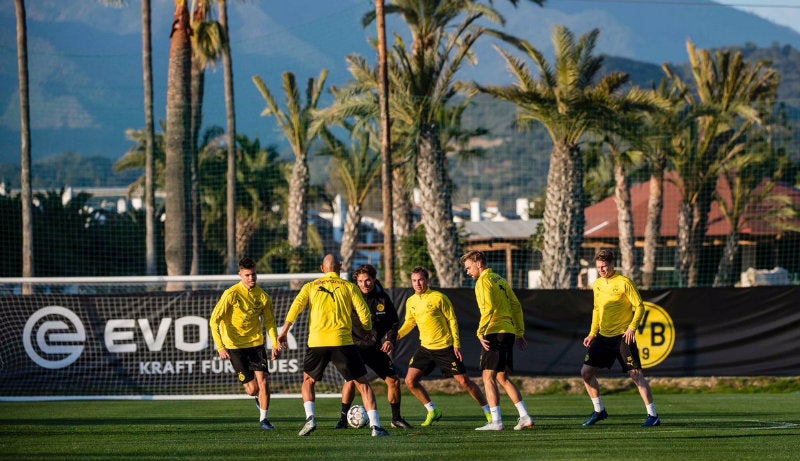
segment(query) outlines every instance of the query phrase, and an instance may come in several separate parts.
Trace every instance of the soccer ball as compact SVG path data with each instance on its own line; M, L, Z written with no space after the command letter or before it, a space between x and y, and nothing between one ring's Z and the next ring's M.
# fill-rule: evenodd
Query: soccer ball
M354 405L347 411L347 421L350 426L357 429L367 426L369 421L367 410L363 406L359 405Z

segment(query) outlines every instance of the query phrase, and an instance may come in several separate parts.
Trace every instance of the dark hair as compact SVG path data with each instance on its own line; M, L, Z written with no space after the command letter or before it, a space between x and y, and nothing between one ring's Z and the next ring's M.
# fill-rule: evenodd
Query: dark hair
M611 250L604 249L599 251L598 251L594 258L594 261L602 261L608 263L614 264L616 261L615 253Z
M239 260L238 266L239 270L245 269L250 270L254 270L256 266L256 262L252 259L247 257L245 257Z
M376 279L377 277L377 270L373 265L369 264L365 264L356 269L353 273L353 279L357 279L358 275L365 274L371 278Z
M460 259L460 263L463 265L465 261L469 260L478 263L483 266L487 265L486 264L486 258L483 252L476 250L472 250L463 255Z
M420 274L427 280L429 280L429 273L427 269L421 266L417 266L410 272L413 274Z

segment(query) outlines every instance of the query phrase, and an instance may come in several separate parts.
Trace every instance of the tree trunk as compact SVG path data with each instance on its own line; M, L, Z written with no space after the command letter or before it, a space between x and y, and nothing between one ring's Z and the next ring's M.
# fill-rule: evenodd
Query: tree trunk
M653 170L650 177L647 222L646 221L643 261L642 288L647 289L651 288L655 282L655 276L657 264L656 256L657 256L658 241L660 237L661 223L661 218L663 207L663 187L665 160L663 152L659 152L655 160L652 165Z
M166 208L165 233L165 255L168 276L186 275L188 264L187 243L190 232L188 215L190 199L189 163L190 133L190 78L191 56L189 13L185 2L177 2L171 37L167 99L166 136L165 142L166 160L165 170ZM183 284L171 282L167 286L168 290L183 290Z
M153 93L151 4L150 0L142 0L142 49L145 128L145 188L143 196L144 202L146 228L145 232L146 262L146 275L156 275L157 271L156 249L155 184L155 134L153 108Z
M734 280L732 276L733 270L734 260L738 252L739 246L739 231L733 231L726 238L726 242L724 247L723 254L720 260L713 285L715 287L725 287L732 286Z
M580 252L585 224L583 197L583 160L579 147L556 143L552 152L548 175L545 210L543 219L544 237L542 252L541 279L541 287L547 289L555 289L576 288L580 269Z
M361 221L362 217L360 204L348 203L346 220L345 221L340 251L342 266L342 271L347 272L352 272L352 269L356 245L358 241Z
M382 276L383 287L390 288L394 287L395 256L395 248L393 219L392 174L392 160L390 130L389 93L387 67L387 53L384 4L384 0L375 0L377 25L378 45L378 63L381 143L382 179L382 199L384 228L383 235L384 239L383 262L384 270Z
M688 284L688 269L690 265L691 251L692 244L691 239L691 226L693 213L691 204L684 199L681 201L678 218L678 235L676 251L676 264L675 271L676 283L678 287L686 287Z
M461 271L458 263L459 249L457 229L453 220L451 196L445 163L445 155L439 143L439 137L436 126L423 126L416 163L418 181L421 197L421 219L425 228L428 250L441 288L459 287Z
M635 264L635 242L630 187L630 182L624 165L620 162L615 162L614 168L615 184L615 198L618 214L618 233L621 270L622 274L632 279L637 280L639 275Z
M21 188L22 230L22 277L34 277L34 262L32 204L31 159L30 107L29 92L29 80L27 50L27 35L26 12L24 0L15 0L17 39L18 69L20 108L20 120L21 136L20 140L21 158ZM27 295L33 293L32 285L23 284L22 293Z
M289 273L298 273L302 271L302 254L305 249L307 241L307 199L310 177L305 153L297 153L291 176L288 205L288 242L292 253L289 259ZM299 289L303 284L299 281L294 281L290 284L293 289Z
M402 268L408 266L407 262L408 256L402 244L402 240L413 232L413 205L408 186L406 184L405 168L394 168L392 173L393 177L392 188L394 232L398 243L396 252L397 258L397 267ZM410 275L404 271L400 271L398 277L400 286L410 286Z
M235 201L236 195L236 135L232 54L230 48L230 37L228 25L226 0L219 0L219 22L225 35L223 39L223 65L228 143L227 148L226 205L227 239L227 267L229 273L236 273L238 269L238 259L236 251L236 205Z
M194 54L191 63L191 95L190 140L191 144L190 151L191 222L191 256L190 275L200 275L200 269L202 233L199 175L199 137L202 126L203 114L205 68ZM199 24L206 19L206 13L198 8L195 12L195 24Z

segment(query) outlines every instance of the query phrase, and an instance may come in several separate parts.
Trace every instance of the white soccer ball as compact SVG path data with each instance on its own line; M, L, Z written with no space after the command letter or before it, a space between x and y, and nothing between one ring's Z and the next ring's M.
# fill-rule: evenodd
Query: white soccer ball
M367 411L363 406L359 405L354 405L347 411L347 421L350 426L357 429L367 426L369 422Z

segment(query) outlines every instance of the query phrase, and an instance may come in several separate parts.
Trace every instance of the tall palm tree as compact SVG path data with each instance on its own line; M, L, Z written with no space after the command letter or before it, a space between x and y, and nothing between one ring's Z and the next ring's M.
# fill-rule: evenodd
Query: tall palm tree
M168 275L186 275L188 267L188 257L187 244L190 233L190 168L191 128L190 108L191 102L190 91L191 47L190 37L191 33L189 13L186 0L175 0L174 21L172 25L167 92L167 105L165 155L166 159L165 173L168 180L165 184L166 199L165 236L165 257ZM167 290L182 289L184 285L177 283L168 283Z
M502 17L493 7L466 0L434 1L398 0L385 8L387 13L400 15L410 30L412 41L409 49L399 37L395 38L394 52L396 63L402 75L406 76L405 84L406 92L412 97L415 113L412 119L416 154L414 165L420 196L421 218L425 228L428 247L437 277L442 287L459 286L461 271L457 263L460 251L456 227L453 221L451 184L448 178L445 152L439 138L439 126L434 122L438 107L443 107L454 93L455 75L464 63L472 58L472 45L486 32L485 28L477 26L477 21L482 18L497 24L504 22ZM375 12L370 12L363 19L365 25L375 19Z
M328 70L323 70L317 79L310 78L306 86L305 101L301 101L300 92L293 73L287 72L283 74L283 88L286 98L286 111L279 108L274 96L262 79L258 76L253 76L253 81L267 104L261 116L274 116L288 141L292 149L295 159L290 184L288 219L288 242L293 253L290 263L290 272L299 272L305 269L302 265L302 254L307 244L307 221L308 203L307 199L310 177L308 165L308 157L313 143L317 137L319 131L312 129L313 113L317 108L328 74Z
M505 51L500 51L517 83L512 86L477 86L478 90L515 104L518 108L518 122L523 128L537 121L545 126L553 142L547 184L546 201L543 220L544 236L542 249L541 284L543 288L576 288L580 267L580 253L584 229L583 155L579 144L586 131L598 129L602 121L612 119L622 106L629 110L648 107L650 102L644 92L634 90L623 96L613 96L628 80L628 75L616 73L605 76L596 83L604 59L593 54L599 33L597 29L583 35L576 41L573 33L563 26L557 26L554 31L555 65L551 66L541 52L532 47L527 41L507 38L508 42L524 52L536 65L541 76L538 80L530 73L524 61Z
M351 271L362 218L362 207L372 191L381 173L381 157L378 152L374 127L365 126L357 127L350 125L345 126L350 132L350 147L327 133L325 137L327 147L319 154L333 157L333 173L344 188L344 197L347 203L347 213L340 251L342 266L342 270L347 272Z
M676 273L679 285L696 286L699 280L700 253L705 237L708 221L708 216L719 176L725 165L743 153L746 137L753 127L762 123L764 114L760 109L761 102L774 98L779 84L779 74L764 63L749 64L744 61L741 51L733 52L729 50L717 51L714 56L707 50L697 50L692 41L687 41L687 51L689 55L695 92L687 92L685 96L689 104L699 107L705 114L694 118L692 126L682 132L675 141L679 146L673 161L679 174L678 187L682 194L679 216L678 245L676 256ZM677 82L681 81L668 66L663 66L669 78Z
M15 0L18 65L19 93L20 100L21 156L22 247L22 277L34 277L33 225L32 208L31 169L31 148L29 82L27 51L27 35L26 12L24 0ZM23 285L23 294L31 294L33 288L29 285Z
M221 57L222 41L219 23L211 20L211 0L200 0L195 2L191 18L192 33L191 38L192 49L191 70L191 91L190 140L191 144L190 153L191 225L191 253L190 274L197 276L200 272L202 237L202 217L200 200L199 167L199 152L198 147L200 132L202 127L205 80L205 69Z
M387 56L387 48L385 19L384 0L375 0L375 9L378 49L378 72L380 115L380 133L383 219L384 225L383 235L384 239L383 260L384 271L382 279L385 287L391 289L394 285L395 251L392 187L391 121L389 106L389 98Z
M232 56L230 46L230 31L228 26L227 7L227 0L218 0L219 20L223 36L223 66L228 139L227 150L227 176L226 189L227 205L226 209L227 219L227 266L230 273L236 272L238 264L238 259L236 251L236 206L235 202L236 192L236 154L235 150L237 138L236 134Z
M155 275L157 271L156 246L155 193L154 177L155 173L155 157L154 153L155 135L153 108L153 82L152 59L152 33L151 0L142 0L141 10L142 14L142 53L145 125L145 174L144 189L146 268L147 275Z

